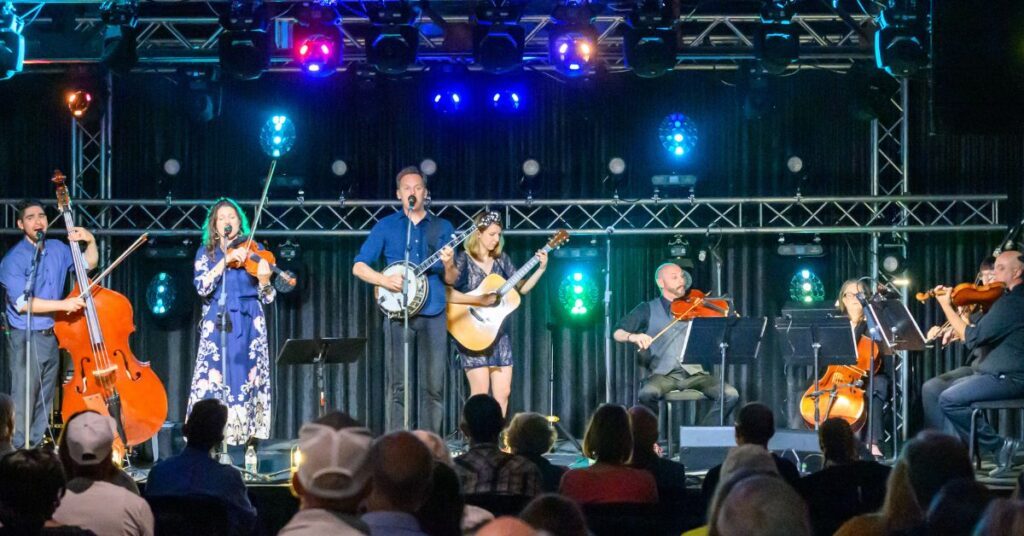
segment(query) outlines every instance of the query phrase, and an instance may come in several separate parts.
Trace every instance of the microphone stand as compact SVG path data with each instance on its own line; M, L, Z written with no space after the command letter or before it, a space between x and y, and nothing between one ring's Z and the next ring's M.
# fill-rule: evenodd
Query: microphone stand
M404 272L402 284L403 318L403 423L404 429L409 430L411 421L411 395L410 380L411 358L410 354L411 334L409 324L409 288L411 272L410 267L411 246L412 212L416 202L415 196L410 196L408 200L406 236L404 254Z
M35 296L35 286L38 270L38 265L44 248L43 233L37 232L35 249L29 275L23 295L23 299L26 304L27 321L26 328L25 353L25 382L24 387L25 391L24 422L24 449L31 449L31 426L33 409L31 367L32 363L33 335L32 323L33 317L32 302ZM41 389L38 396L42 396Z
M223 258L224 266L221 276L221 286L218 301L217 323L220 336L220 361L222 377L221 392L222 402L230 408L229 401L230 385L228 381L227 353L228 343L228 333L231 329L230 321L227 311L227 274L229 269L226 251ZM226 437L221 446L221 450L218 456L218 462L227 465L233 465L228 449ZM232 228L227 227L222 236L226 239Z

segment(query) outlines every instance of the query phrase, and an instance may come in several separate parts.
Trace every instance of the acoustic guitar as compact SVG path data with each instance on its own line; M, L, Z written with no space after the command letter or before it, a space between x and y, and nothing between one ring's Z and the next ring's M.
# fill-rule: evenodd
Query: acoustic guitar
M466 305L449 303L447 307L448 331L457 342L465 348L472 351L482 351L494 344L505 318L520 306L521 296L514 288L540 261L534 256L507 280L498 274L490 274L473 290L466 294L473 295L497 294L499 300L495 305L489 306ZM550 239L542 250L548 252L563 245L569 238L568 232L560 229Z

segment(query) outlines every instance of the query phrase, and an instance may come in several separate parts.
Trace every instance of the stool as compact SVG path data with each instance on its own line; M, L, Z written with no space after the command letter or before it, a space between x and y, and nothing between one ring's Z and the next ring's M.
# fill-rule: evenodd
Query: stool
M668 408L665 412L667 421L667 453L670 460L673 456L673 437L676 431L672 430L674 422L673 415L673 406L677 404L685 405L690 402L695 405L697 401L709 399L700 391L689 389L684 390L676 390L666 393L659 402L659 409L663 407Z
M975 460L979 470L981 466L981 457L976 448L976 444L977 440L976 435L978 425L977 423L979 414L987 410L1017 410L1020 427L1020 431L1024 433L1024 399L1005 399L1003 400L995 400L975 402L971 404L971 421L969 443L969 453L970 459Z

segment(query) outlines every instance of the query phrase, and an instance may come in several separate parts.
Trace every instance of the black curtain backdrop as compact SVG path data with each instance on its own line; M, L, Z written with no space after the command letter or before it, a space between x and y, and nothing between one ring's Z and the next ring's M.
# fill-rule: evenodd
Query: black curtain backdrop
M472 104L459 116L444 116L432 110L427 97L443 79L429 75L362 88L347 74L314 81L291 74L268 74L254 83L224 83L222 115L208 124L191 123L183 113L184 98L172 75L140 74L114 80L113 187L116 198L212 198L223 195L256 199L269 162L256 143L259 129L271 112L286 113L298 126L297 146L278 166L279 175L303 176L306 199L337 198L341 182L329 172L332 160L345 159L355 184L348 199L392 199L396 170L430 156L439 166L429 186L434 199L503 199L524 197L518 185L522 160L533 157L541 163L543 182L537 198L609 198L602 184L609 158L620 155L628 164L624 199L650 196L649 176L657 172L695 170L700 175L697 196L794 195L798 181L784 171L787 157L801 155L809 178L800 186L804 195L867 195L871 150L868 125L848 113L855 96L845 74L811 70L771 81L772 108L759 120L744 119L743 97L731 72L677 72L656 80L640 80L628 74L601 77L586 85L563 84L537 72L511 79L476 75L463 81L465 100L485 101L501 85L515 84L525 104L521 113L509 117ZM383 345L380 316L371 300L371 288L351 276L351 263L361 239L301 239L301 289L267 308L273 354L287 338L330 336L368 338L367 352L356 364L335 367L326 384L331 402L380 430L383 420ZM606 398L602 327L549 330L551 297L559 267L553 262L545 281L531 293L511 320L515 360L511 411L548 411L549 376L553 371L554 410L574 433L581 434L589 413ZM917 194L1008 193L1003 219L1015 222L1020 216L1024 155L1020 136L963 136L953 132L933 132L924 84L913 84L910 189ZM54 167L69 168L70 120L61 100L66 79L55 75L21 75L0 84L0 198L53 197L48 179ZM723 260L723 286L744 316L775 316L783 303L790 276L808 265L825 281L829 304L843 279L867 275L870 256L868 236L822 236L828 255L812 262L777 257L775 236L726 237L717 246ZM145 310L145 289L154 273L168 271L190 284L192 259L152 261L136 255L115 273L110 284L134 301L137 330L132 346L138 358L149 360L168 388L171 421L183 420L195 349L198 301L189 286L183 294L188 311L175 322L155 322ZM1000 235L951 233L910 235L910 261L915 288L970 280ZM610 313L613 324L638 303L655 295L652 270L665 259L667 238L611 236ZM776 408L779 422L799 423L794 404L809 383L807 370L787 371L770 343L758 365L731 367L727 375L746 401L762 399ZM316 411L312 369L272 367L275 437L291 437ZM696 161L686 168L669 165L654 135L662 118L670 112L687 113L701 129ZM634 404L640 375L632 349L615 343L611 360L612 403ZM916 413L920 382L960 363L960 349L912 354L912 399ZM453 367L450 372L447 432L455 430L462 374ZM507 245L514 261L522 264L541 243L539 238L512 237ZM711 262L696 263L696 286L710 290L713 282ZM935 323L937 309L913 303L910 307L924 327ZM170 179L161 172L162 161L174 157L182 163L182 174ZM575 237L569 245L605 248L607 240ZM295 189L275 192L276 198L296 196ZM690 238L694 250L706 244L703 238ZM116 239L112 251L119 252L128 241ZM600 278L604 259L592 272Z

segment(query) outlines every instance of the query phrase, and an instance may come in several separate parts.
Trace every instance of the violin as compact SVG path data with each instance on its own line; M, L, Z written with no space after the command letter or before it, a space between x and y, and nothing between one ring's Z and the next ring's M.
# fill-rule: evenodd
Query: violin
M994 282L989 284L962 283L957 285L949 292L952 305L958 307L975 305L984 310L989 309L995 301L1005 294L1006 286L1003 282ZM916 299L922 303L938 295L943 295L944 292L932 289L926 292L920 292L915 295Z
M259 244L246 237L238 237L229 244L226 255L230 255L235 251L245 251L247 254L244 262L232 261L227 262L228 268L243 269L253 277L257 277L258 269L260 261L266 261L273 273L279 277L275 286L281 292L288 292L294 289L297 283L296 277L293 272L279 268L276 263L276 258L272 252L259 246Z
M729 311L729 305L727 301L722 299L707 299L705 293L697 289L690 289L685 296L675 299L671 304L670 308L672 316L678 320L683 321L688 321L698 317L724 317L728 315Z

